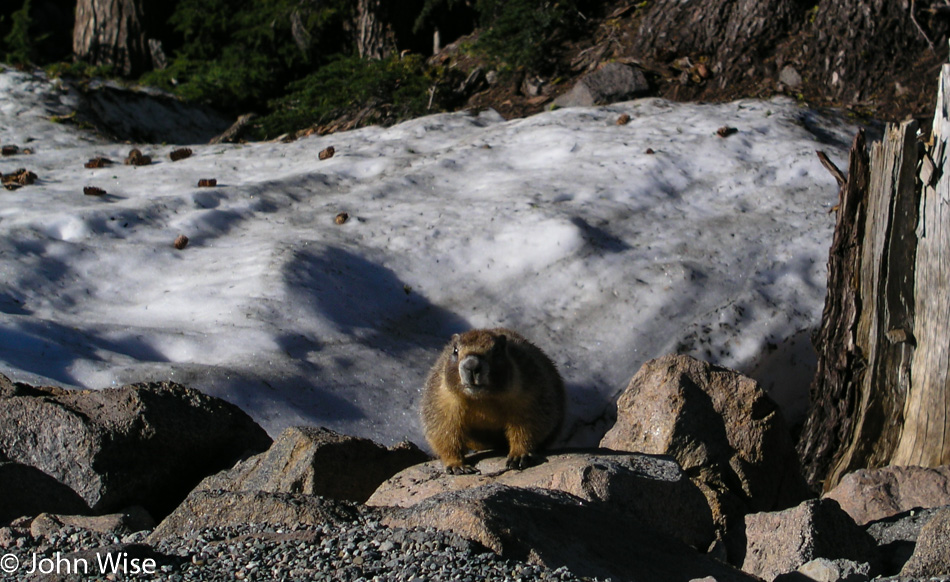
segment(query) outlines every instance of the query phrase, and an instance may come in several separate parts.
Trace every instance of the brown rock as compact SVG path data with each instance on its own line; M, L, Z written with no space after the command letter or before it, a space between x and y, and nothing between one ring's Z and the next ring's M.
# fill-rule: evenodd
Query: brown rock
M407 467L430 460L429 456L416 446L409 443L400 443L388 449L368 439L341 435L323 427L291 427L284 430L267 451L241 462L232 469L207 478L198 486L198 490L258 491L316 495L330 498L363 502L386 480Z
M185 235L181 234L174 240L173 244L174 248L178 250L182 250L187 247L189 242L189 238Z
M13 527L5 526L0 528L0 548L8 548L13 547L16 543L18 538L23 537L25 533L22 528L14 529Z
M866 563L859 563L846 559L831 560L824 558L817 558L806 563L797 569L795 573L782 575L775 579L779 582L856 582L869 580L870 575L870 566Z
M59 532L65 527L69 526L103 534L108 533L123 535L154 528L156 524L152 518L144 508L136 506L119 513L97 516L63 515L44 513L37 516L30 524L31 535L35 537L43 536L48 537Z
M777 407L755 381L734 371L712 365L687 356L671 355L649 361L643 365L619 399L617 422L601 442L601 446L610 449L672 456L705 494L718 528L727 536L730 529L741 530L741 516L751 512L776 510L793 506L809 495L798 468L797 457L786 425Z
M480 474L447 475L437 461L409 467L381 485L366 503L371 506L411 507L434 495L492 484L523 488L535 488L565 492L587 501L606 505L649 528L705 551L713 539L713 525L710 512L703 496L672 459L636 454L620 454L604 451L587 453L550 454L543 463L518 471L505 470L505 457L475 457Z
M106 191L101 188L93 186L86 186L83 190L84 195L91 196L102 196L107 194Z
M318 156L320 160L325 160L330 158L335 155L335 148L332 146L330 146L319 152Z
M692 72L700 78L700 79L705 80L711 77L711 73L709 69L705 63L698 63L694 68L693 66Z
M940 511L945 508L933 508L929 509L916 509L867 524L864 528L875 541L878 548L879 565L882 576L897 575L910 558L913 553L922 528Z
M907 466L892 466L876 469L860 470L847 474L833 490L824 495L828 498L835 499L848 514L860 525L895 515L914 508L930 508L950 505L950 467L946 466L931 468Z
M381 522L390 527L429 527L453 532L483 545L505 557L553 568L565 566L579 576L611 577L616 580L645 580L686 581L713 575L719 582L748 580L752 578L698 552L675 539L650 529L620 512L599 504L590 504L572 495L559 491L504 486L496 483L433 496L410 508L392 508Z
M148 542L153 544L165 539L186 536L195 530L203 528L236 526L250 523L267 524L273 527L330 523L348 527L354 521L358 520L368 511L353 503L302 494L263 492L239 492L195 490L174 511L165 518L147 538Z
M900 575L919 578L950 576L950 508L945 508L938 511L936 515L925 525L921 529L914 552L910 559L901 570Z
M217 180L213 178L208 179L199 179L197 186L200 187L217 187Z
M204 476L231 465L246 453L264 450L270 443L269 437L251 418L234 405L174 383L149 383L99 390L71 390L0 386L0 451L11 460L33 466L72 489L97 513L113 512L134 505L142 505L151 515L161 517L171 511Z
M341 225L347 222L349 218L349 214L345 212L341 212L336 215L334 220L337 225Z
M809 500L794 508L781 511L750 514L745 516L747 547L741 570L770 581L782 574L793 572L808 562L820 557L832 560L845 559L860 563L872 562L875 547L873 539L848 516L834 500Z

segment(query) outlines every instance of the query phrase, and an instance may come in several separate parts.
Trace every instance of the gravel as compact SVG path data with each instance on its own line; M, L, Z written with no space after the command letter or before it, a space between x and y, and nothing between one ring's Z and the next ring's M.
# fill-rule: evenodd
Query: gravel
M0 580L166 580L171 582L235 580L264 581L297 579L319 581L395 581L420 582L428 580L487 581L549 580L554 581L592 580L576 576L563 567L556 570L503 558L481 546L450 533L433 530L410 530L383 527L377 521L353 522L349 527L325 525L284 528L252 524L235 527L201 529L187 536L150 545L144 543L149 531L125 535L101 534L67 526L53 535L34 538L26 528L0 527ZM118 559L126 568L124 573L114 574L112 568ZM45 575L29 574L35 561Z

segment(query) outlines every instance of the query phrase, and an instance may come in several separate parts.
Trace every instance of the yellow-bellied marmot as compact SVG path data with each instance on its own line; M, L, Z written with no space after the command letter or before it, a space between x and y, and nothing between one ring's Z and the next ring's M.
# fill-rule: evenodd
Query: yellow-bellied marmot
M508 468L524 469L532 462L531 454L555 438L563 421L565 402L564 383L555 365L540 349L515 332L504 328L474 330L454 335L433 367L427 380L422 402L421 417L427 441L442 461L448 473L473 473L478 471L464 460L465 451L508 447Z

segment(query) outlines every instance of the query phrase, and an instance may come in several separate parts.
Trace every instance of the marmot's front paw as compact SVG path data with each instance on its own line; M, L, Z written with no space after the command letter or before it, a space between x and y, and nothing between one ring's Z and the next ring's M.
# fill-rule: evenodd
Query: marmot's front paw
M446 473L455 475L470 474L477 474L481 472L474 466L467 464L460 464L462 465L446 466L445 469Z
M537 464L537 460L531 454L524 454L526 455L518 456L508 457L506 465L507 469L513 469L522 470L531 466Z

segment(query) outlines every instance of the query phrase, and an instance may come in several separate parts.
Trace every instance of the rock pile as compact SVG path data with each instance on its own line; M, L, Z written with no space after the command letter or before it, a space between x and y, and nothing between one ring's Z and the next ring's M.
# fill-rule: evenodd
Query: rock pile
M849 581L900 575L900 580L950 578L950 469L891 468L855 472L821 500L809 494L800 478L789 434L776 407L751 379L688 357L670 356L646 363L618 401L618 421L597 449L550 451L544 462L519 472L505 469L503 455L482 452L473 459L481 474L451 476L414 445L403 443L390 448L316 427L290 427L272 442L248 416L229 404L174 384L144 384L99 391L73 391L0 382L0 580L69 580L92 576L142 580L270 580L291 578L357 580L497 580L530 579Z

